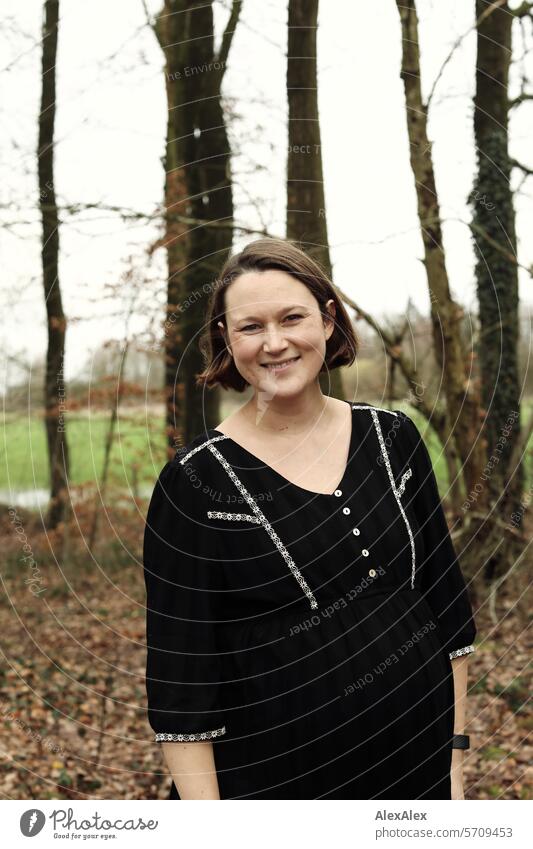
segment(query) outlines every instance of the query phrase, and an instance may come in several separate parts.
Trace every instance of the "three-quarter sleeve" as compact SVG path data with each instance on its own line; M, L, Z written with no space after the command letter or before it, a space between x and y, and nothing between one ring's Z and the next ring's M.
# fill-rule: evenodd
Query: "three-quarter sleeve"
M166 464L159 476L149 504L144 535L143 560L146 591L146 630L147 644L146 685L148 704L148 720L157 742L210 740L227 733L219 698L221 684L220 655L217 651L217 595L213 580L218 563L214 562L209 530L202 519L198 491L182 465L175 459Z
M419 566L419 586L436 618L444 648L451 659L474 651L474 641L477 631L467 589L446 520L430 456L421 435L413 421L402 411L398 411L401 417L413 479L413 502L423 542L424 554L423 561Z

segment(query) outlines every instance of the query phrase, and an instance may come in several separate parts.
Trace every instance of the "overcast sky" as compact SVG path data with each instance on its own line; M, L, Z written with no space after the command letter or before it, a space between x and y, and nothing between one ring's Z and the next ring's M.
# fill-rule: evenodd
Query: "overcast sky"
M403 312L409 296L425 314L429 309L406 129L403 87L399 76L401 36L395 0L371 4L366 0L322 0L319 27L319 95L327 212L335 282L371 313ZM141 0L62 0L57 72L56 187L59 203L101 203L149 213L162 201L164 177L161 162L165 144L166 104L161 51L147 26ZM5 0L2 33L2 133L0 171L3 217L10 225L0 236L2 267L2 349L31 362L46 351L45 318L40 269L40 247L35 154L40 83L41 0ZM272 234L283 236L285 212L286 116L285 94L286 0L243 0L243 16L233 43L224 89L236 115L231 131L235 151L237 218L244 226L260 226L251 197ZM61 284L69 320L65 377L71 378L105 339L123 337L125 302L105 300L106 284L118 282L130 258L145 269L144 250L160 231L155 225L124 223L112 213L88 212L69 218L61 230ZM443 219L447 263L454 296L468 307L475 307L473 260L466 199L471 188L475 158L472 123L475 62L475 33L471 31L456 50L437 87L429 121ZM426 96L453 44L473 27L474 2L419 0L423 85ZM520 262L532 264L533 181L525 182L516 201ZM533 101L515 111L511 123L512 155L532 167ZM140 334L164 280L164 256L157 252L148 271L133 329ZM531 277L521 272L520 297L531 308ZM216 22L223 26L226 14L222 3ZM156 13L161 3L147 0L150 11ZM516 87L520 68L517 64L512 78ZM9 380L17 375L10 365ZM527 71L533 81L531 61Z

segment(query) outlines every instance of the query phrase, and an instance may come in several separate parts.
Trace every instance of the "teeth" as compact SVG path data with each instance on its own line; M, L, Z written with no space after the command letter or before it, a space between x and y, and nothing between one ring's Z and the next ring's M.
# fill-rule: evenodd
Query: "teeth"
M296 357L282 363L278 364L269 364L265 366L269 369L274 370L281 370L285 368L290 363L299 358Z

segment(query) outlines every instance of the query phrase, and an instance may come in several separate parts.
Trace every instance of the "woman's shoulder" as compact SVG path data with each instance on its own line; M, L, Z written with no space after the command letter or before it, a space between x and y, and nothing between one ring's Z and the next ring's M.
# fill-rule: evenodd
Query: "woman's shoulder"
M219 471L220 466L210 449L210 445L216 447L219 442L226 438L224 435L217 433L212 430L206 430L196 435L177 449L173 458L166 464L165 469L174 477L208 481Z
M202 510L204 505L201 497L201 493L205 487L212 486L214 481L221 483L216 477L219 465L207 447L214 441L213 434L203 432L194 437L176 449L173 457L167 460L159 472L152 497L153 508L168 501L178 505L180 514L191 516Z
M373 404L366 401L350 401L353 413L362 418L368 418L373 412L377 415L380 421L390 419L390 420L397 419L403 421L407 416L401 409L395 408L391 408L378 404Z
M394 407L389 408L381 405L361 401L351 403L355 421L361 420L361 425L366 431L368 427L368 422L373 420L380 439L390 451L395 444L401 450L406 450L411 456L419 454L418 448L423 441L422 435L413 419L404 410Z
M397 428L407 420L409 420L407 415L400 409L396 408L389 408L378 404L374 404L364 401L351 402L352 413L356 420L367 421L372 421L372 417L381 425L385 424L389 427Z
M414 425L412 418L402 409L395 407L388 407L378 404L374 404L364 401L359 401L355 402L351 402L352 410L363 415L372 411L377 414L380 420L386 420L387 418L396 419L403 423L406 422Z

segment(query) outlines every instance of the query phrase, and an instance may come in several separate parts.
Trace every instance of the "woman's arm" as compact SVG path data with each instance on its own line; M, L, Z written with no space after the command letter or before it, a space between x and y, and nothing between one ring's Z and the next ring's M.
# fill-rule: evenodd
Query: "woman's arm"
M455 658L451 660L454 682L454 701L455 707L454 734L465 734L465 724L467 684L469 653ZM463 772L464 750L453 748L452 752L451 771L452 799L464 799L463 778Z
M202 523L203 506L189 476L176 457L161 471L150 502L146 522L143 553L146 588L146 631L147 641L146 682L149 724L155 733L155 742L162 744L164 757L181 799L220 799L211 739L225 735L226 731L221 705L221 659L217 639L221 612L217 603L220 575L216 557L217 541L213 530Z
M189 743L162 743L164 757L177 789L181 800L220 800L219 790L212 743L208 741Z
M408 468L412 468L412 502L418 522L423 559L417 566L418 576L418 586L434 614L443 651L449 655L453 670L455 715L454 724L454 733L464 733L467 684L468 656L473 650L477 630L467 588L450 533L440 497L438 485L429 452L414 422L403 411L395 411L399 414L405 439L403 463L397 470L397 479L401 480ZM452 749L451 766L452 799L464 799L462 783L463 750ZM404 499L410 497L407 488Z

